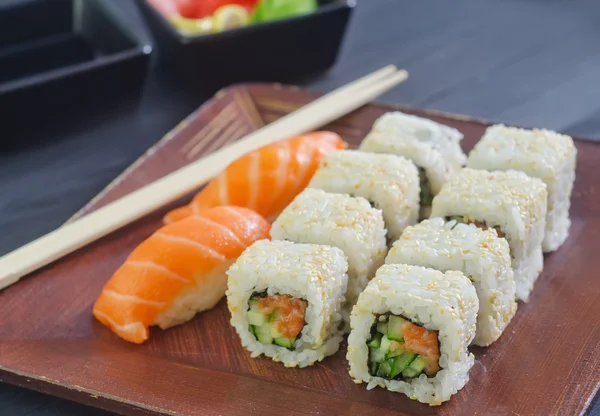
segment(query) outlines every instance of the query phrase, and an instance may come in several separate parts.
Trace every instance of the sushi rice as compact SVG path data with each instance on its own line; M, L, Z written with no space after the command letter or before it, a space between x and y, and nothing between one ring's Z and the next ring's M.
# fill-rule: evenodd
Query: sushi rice
M417 222L419 211L419 195L420 191L418 171L414 164L409 160L400 156L381 154L367 153L354 150L343 150L332 152L325 156L308 186L335 193L343 193L363 197L370 201L374 207L382 209L387 231L387 237L389 241L395 241L400 235L404 228Z
M577 152L572 137L543 129L536 129L530 130L505 126L500 124L489 127L481 139L470 152L467 163L469 167L477 169L498 170L515 170L522 171L528 175L542 180L546 183L548 192L548 202L545 234L542 247L544 252L550 252L559 248L568 237L571 222L569 217L570 199L575 178Z
M477 320L477 329L473 344L480 346L488 346L498 339L515 314L517 309L515 298L515 284L508 243L504 238L498 238L495 229L482 230L473 224L458 224L454 221L446 222L441 218L433 218L406 229L390 250L386 258L386 264L407 264L434 268L443 272L449 270L458 270L471 279L477 292L479 300L479 308Z
M421 201L424 211L420 218L427 217L431 198L439 192L443 184L466 164L466 156L459 145L464 136L458 130L431 120L399 112L389 112L377 119L372 129L359 146L359 150L366 152L395 154L412 160L420 170L421 180Z
M386 231L381 210L372 207L366 199L342 194L328 193L319 189L307 188L288 205L272 225L271 236L273 240L287 240L299 243L324 244L340 248L346 255L349 265L348 273L349 277L347 294L348 312L379 266L383 264L387 252Z
M251 352L252 358L262 354L282 363L287 367L306 367L336 352L343 337L343 332L340 328L342 321L341 311L347 286L347 261L341 249L322 245L300 244L284 241L261 240L246 249L228 271L227 303L231 314L231 323L239 335L242 345ZM295 343L293 350L273 344L263 344L249 331L248 306L252 293L266 291L268 295L285 294L308 301L304 319L306 323Z
M479 304L473 284L459 271L442 272L424 267L395 264L382 266L361 295L351 314L351 332L348 339L347 359L350 365L349 373L356 383L367 382L367 390L379 386L389 390L406 394L409 398L433 405L438 405L447 400L467 383L469 378L468 372L474 363L474 355L466 350L476 334L476 317ZM410 380L393 380L371 375L368 368L369 350L367 343L371 336L370 330L377 316L388 312L405 318L432 331L438 331L439 349L440 354L439 365L440 369L433 378L423 374Z
M530 177L519 171L489 171L464 168L447 183L433 201L431 216L449 219L466 219L471 222L475 221L483 223L487 227L499 227L509 244L517 298L527 302L535 282L543 268L543 255L541 246L544 235L547 204L547 194L546 185L539 179Z

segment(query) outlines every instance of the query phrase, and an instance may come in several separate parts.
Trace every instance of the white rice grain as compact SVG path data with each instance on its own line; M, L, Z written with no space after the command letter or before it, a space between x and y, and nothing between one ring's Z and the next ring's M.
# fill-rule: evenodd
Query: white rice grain
M405 229L400 239L394 243L386 258L386 264L407 264L433 268L441 271L458 270L473 281L479 300L476 335L473 344L481 346L488 346L498 339L513 317L517 309L515 298L515 284L508 243L504 238L498 238L495 229L483 230L478 228L473 224L458 224L454 221L446 222L441 218L433 218Z
M484 223L489 227L499 226L509 244L515 281L517 298L523 301L527 301L537 279L543 268L543 255L541 246L544 234L547 205L547 194L546 185L539 179L530 177L520 171L488 171L465 168L444 185L439 194L433 199L431 217L465 216Z
M349 267L348 273L349 279L346 297L350 308L379 266L383 264L387 252L386 231L381 209L372 208L367 199L340 194L328 193L322 190L307 188L296 197L284 210L272 225L271 236L274 240L287 240L299 243L324 244L340 248L347 256Z
M352 330L349 336L347 358L350 365L350 374L356 383L367 383L367 390L379 386L392 391L402 392L412 399L433 405L438 405L447 400L467 383L469 378L468 372L474 363L474 355L468 352L467 347L475 337L478 302L474 286L461 272L455 271L442 272L423 267L395 264L382 266L361 295L352 312L351 321ZM390 312L395 315L400 315L429 330L437 331L440 345L440 355L439 364L441 369L433 378L423 374L411 381L392 380L370 375L368 365L369 349L366 343L370 336L371 328L377 315Z
M431 120L399 112L389 112L377 119L372 129L359 146L359 150L366 152L395 154L410 159L419 167L424 168L427 176L432 193L436 195L444 183L463 167L467 159L459 144L464 137L458 130Z
M548 195L545 236L542 245L543 251L550 252L559 248L568 237L571 222L569 217L570 199L575 178L577 150L571 137L556 132L543 129L534 129L530 130L513 127L508 127L500 124L489 127L483 136L470 153L468 159L468 166L475 169L498 170L517 170L544 181L547 185Z
M328 192L346 194L363 197L370 201L376 208L382 209L386 227L388 240L393 241L397 239L405 227L416 223L419 213L419 197L420 189L418 171L414 164L409 160L401 156L361 152L354 150L342 150L329 153L323 158L308 187L321 189Z
M239 335L242 345L250 351L253 358L263 354L277 361L283 362L286 367L306 367L336 352L343 337L343 332L340 328L342 321L342 308L347 287L347 272L348 264L342 251L336 248L322 245L299 244L283 241L260 240L251 245L228 270L228 288L226 293L228 306L231 313L231 323ZM265 291L270 295L277 294L285 294L304 299L309 303L304 316L306 323L295 343L293 350L273 344L263 344L250 332L247 314L249 307L248 301L253 293Z

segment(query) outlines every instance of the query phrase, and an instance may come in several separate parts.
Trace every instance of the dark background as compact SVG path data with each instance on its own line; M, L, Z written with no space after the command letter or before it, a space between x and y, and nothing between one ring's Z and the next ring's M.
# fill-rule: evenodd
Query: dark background
M545 127L600 140L600 1L594 0L358 0L358 6L346 37L342 53L335 67L318 79L299 83L310 89L328 91L391 62L410 71L409 81L382 97L385 101L458 113L527 126ZM153 62L142 100L137 107L107 117L100 114L84 126L51 133L40 131L37 146L0 154L0 255L5 253L59 226L155 142L209 97L201 96L174 84ZM20 416L63 415L104 415L108 413L0 383L0 415ZM131 19L131 26L147 37L147 30L131 0L108 0ZM590 414L600 416L600 405L597 399Z

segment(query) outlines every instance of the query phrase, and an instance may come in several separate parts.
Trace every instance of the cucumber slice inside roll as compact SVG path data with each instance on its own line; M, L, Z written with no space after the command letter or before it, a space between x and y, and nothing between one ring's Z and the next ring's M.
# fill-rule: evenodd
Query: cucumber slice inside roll
M402 354L394 358L391 373L390 375L392 379L400 374L417 358L417 354L412 353L408 352L403 352Z
M426 361L422 357L418 356L412 362L409 366L402 371L402 376L408 378L412 378L417 376L423 372L427 365Z
M279 337L274 339L275 344L287 348L292 348L296 338L291 338Z
M439 361L439 342L437 332L426 328L403 317L389 313L377 316L371 328L371 336L366 342L369 349L368 359L369 371L371 375L389 379L406 380L417 377L427 369L426 375L431 378L440 370Z
M403 341L403 335L402 326L405 320L400 317L396 316L390 316L388 323L387 337L391 340L399 341Z
M271 329L270 324L266 323L258 327L256 327L256 336L259 342L266 344L271 344L273 340L273 338L271 334Z
M371 349L372 348L376 349L380 347L381 340L382 338L382 334L378 333L372 337L371 341L369 341L368 345Z
M253 311L254 310L251 310L247 312L248 321L250 324L255 326L259 326L263 325L266 321L266 317L262 313Z

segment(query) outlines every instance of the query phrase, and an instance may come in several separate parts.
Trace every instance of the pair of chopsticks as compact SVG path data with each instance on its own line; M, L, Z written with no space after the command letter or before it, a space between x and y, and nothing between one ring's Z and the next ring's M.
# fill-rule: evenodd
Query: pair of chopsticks
M0 291L16 282L22 277L166 205L195 190L216 176L232 162L247 153L274 142L311 131L335 120L368 103L408 78L408 73L390 65L350 83L322 97L268 125L223 148L210 154L75 221L63 226L32 242L0 258Z

